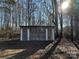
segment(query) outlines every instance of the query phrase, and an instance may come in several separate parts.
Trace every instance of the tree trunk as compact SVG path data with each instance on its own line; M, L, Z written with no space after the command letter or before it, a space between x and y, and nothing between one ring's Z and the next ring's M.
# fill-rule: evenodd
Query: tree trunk
M56 30L55 35L57 39L58 35L58 11L57 0L54 0L54 4L55 12L54 10L55 14L55 20Z
M71 14L71 38L73 42L73 16Z

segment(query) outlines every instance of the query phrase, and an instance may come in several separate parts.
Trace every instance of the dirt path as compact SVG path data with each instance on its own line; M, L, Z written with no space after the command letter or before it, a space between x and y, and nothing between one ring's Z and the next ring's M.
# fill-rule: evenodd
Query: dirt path
M55 50L49 58L50 59L79 59L79 51L75 46L73 43L68 40L63 38Z

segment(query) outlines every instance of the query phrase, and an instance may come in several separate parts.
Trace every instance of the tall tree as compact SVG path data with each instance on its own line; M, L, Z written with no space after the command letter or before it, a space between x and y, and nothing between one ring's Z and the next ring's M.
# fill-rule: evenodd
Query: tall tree
M54 6L55 10L54 8L55 16L54 15L55 20L56 30L55 35L57 38L58 34L58 9L57 0L55 0L51 2L54 2Z

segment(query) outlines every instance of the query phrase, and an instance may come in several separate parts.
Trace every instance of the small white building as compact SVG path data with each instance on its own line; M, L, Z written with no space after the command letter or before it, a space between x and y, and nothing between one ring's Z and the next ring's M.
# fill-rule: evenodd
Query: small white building
M54 32L55 26L22 26L20 27L21 29L21 33L20 40L23 41L29 41L34 40L45 41L54 40L55 36L54 37Z

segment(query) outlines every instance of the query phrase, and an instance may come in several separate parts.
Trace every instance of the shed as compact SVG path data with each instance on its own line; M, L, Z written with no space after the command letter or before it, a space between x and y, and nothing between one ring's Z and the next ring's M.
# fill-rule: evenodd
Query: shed
M54 40L55 36L54 38L54 32L55 26L20 26L21 30L20 40L23 41L29 41L34 40L45 41Z

